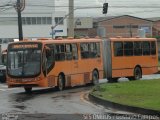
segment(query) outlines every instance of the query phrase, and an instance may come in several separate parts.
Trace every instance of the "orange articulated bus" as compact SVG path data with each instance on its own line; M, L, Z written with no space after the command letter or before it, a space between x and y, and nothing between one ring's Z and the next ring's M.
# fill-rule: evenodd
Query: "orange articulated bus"
M156 39L152 38L124 38L118 37L116 38L111 38L104 42L103 45L104 51L103 49L103 54L107 54L106 56L104 55L104 70L106 74L106 76L110 83L111 82L115 82L121 77L126 77L130 80L135 80L139 79L144 75L156 73L158 70L158 56L157 43Z
M97 38L92 39L73 39L51 40L46 40L26 41L16 42L9 44L8 48L7 57L7 79L8 87L24 87L26 92L31 92L32 87L58 87L61 91L66 87L72 86L83 85L90 83L97 84L99 79L103 78L103 72L102 49L102 40Z
M156 39L152 38L122 38L118 38L101 39L97 38L81 39L73 39L51 40L45 40L45 39L33 41L26 41L16 42L9 44L8 48L7 57L7 79L8 87L24 87L26 92L31 92L32 87L58 87L61 91L66 87L72 86L83 85L90 83L97 84L101 78L107 78L111 82L115 82L121 77L126 77L130 80L135 80L139 79L144 75L156 73L158 70L158 56L157 43Z

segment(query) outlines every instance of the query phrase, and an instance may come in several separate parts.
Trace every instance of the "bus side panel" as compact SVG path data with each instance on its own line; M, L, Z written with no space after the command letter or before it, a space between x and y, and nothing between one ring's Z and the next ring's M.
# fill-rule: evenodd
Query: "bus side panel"
M118 70L112 70L112 76L113 78L118 77L124 77L129 76L133 76L133 69L118 69L120 70L116 69Z
M123 56L121 57L117 57L111 56L113 57L112 62L113 73L113 77L124 77L133 76L134 72L134 68L137 66L140 66L142 70L142 74L144 75L156 73L157 71L157 62L154 58L153 60L153 56L137 56L127 57Z
M153 74L157 72L158 71L157 67L153 67L151 68L142 68L143 75Z
M142 71L143 75L152 74L159 72L158 71L158 56L156 55L151 55L153 56L149 56L145 58L144 57L145 62L143 63L142 64ZM143 61L143 59L141 60Z
M103 72L103 68L102 65L103 67L102 59L100 58L93 58L91 59L83 59L79 60L79 65L78 72L76 73L81 73L82 76L84 80L84 83L90 83L92 79L92 73L94 69L97 69L99 73L99 77L100 79L104 76L101 74L103 74L102 70Z
M57 86L58 80L58 76L61 74L63 74L65 77L66 86L73 86L78 83L80 83L80 79L76 79L78 78L77 75L77 68L78 70L77 66L78 67L75 62L77 61L72 60L70 61L64 61L60 62L62 61L57 61L55 64L54 68L53 69L49 74L49 75L53 75L56 76L55 81L55 86Z
M71 86L82 85L86 84L85 83L83 74L74 74L76 75L72 75L71 78ZM78 81L77 82L77 80L78 80Z

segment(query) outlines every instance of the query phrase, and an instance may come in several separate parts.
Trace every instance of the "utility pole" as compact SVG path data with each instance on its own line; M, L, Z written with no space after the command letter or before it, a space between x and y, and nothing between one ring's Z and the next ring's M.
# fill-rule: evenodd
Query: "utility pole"
M74 0L69 0L69 13L72 13L70 14L69 14L69 18L68 19L69 23L68 28L68 36L70 37L74 37Z
M24 10L25 6L25 0L17 0L17 2L15 8L17 12L18 16L18 26L19 36L19 40L22 41L23 39L23 34L22 25L22 21L21 12Z

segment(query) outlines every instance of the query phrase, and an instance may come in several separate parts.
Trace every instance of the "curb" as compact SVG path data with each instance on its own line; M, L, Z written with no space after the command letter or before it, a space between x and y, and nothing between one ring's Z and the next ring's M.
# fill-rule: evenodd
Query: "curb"
M153 110L149 109L139 108L140 107L135 107L124 105L117 103L112 102L107 100L99 99L101 98L96 97L93 95L89 93L88 97L90 101L91 101L104 106L106 107L110 107L116 109L129 112L141 114L146 115L146 114L149 115L156 115L160 116L160 111Z

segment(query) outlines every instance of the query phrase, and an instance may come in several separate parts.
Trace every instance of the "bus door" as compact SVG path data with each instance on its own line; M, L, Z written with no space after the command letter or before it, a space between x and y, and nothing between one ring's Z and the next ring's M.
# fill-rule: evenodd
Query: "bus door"
M47 82L49 87L55 86L55 77L52 73L51 75L51 70L53 69L55 64L54 55L54 46L52 45L47 45L44 47L43 56L42 68L44 76L48 79L45 79L49 82Z

